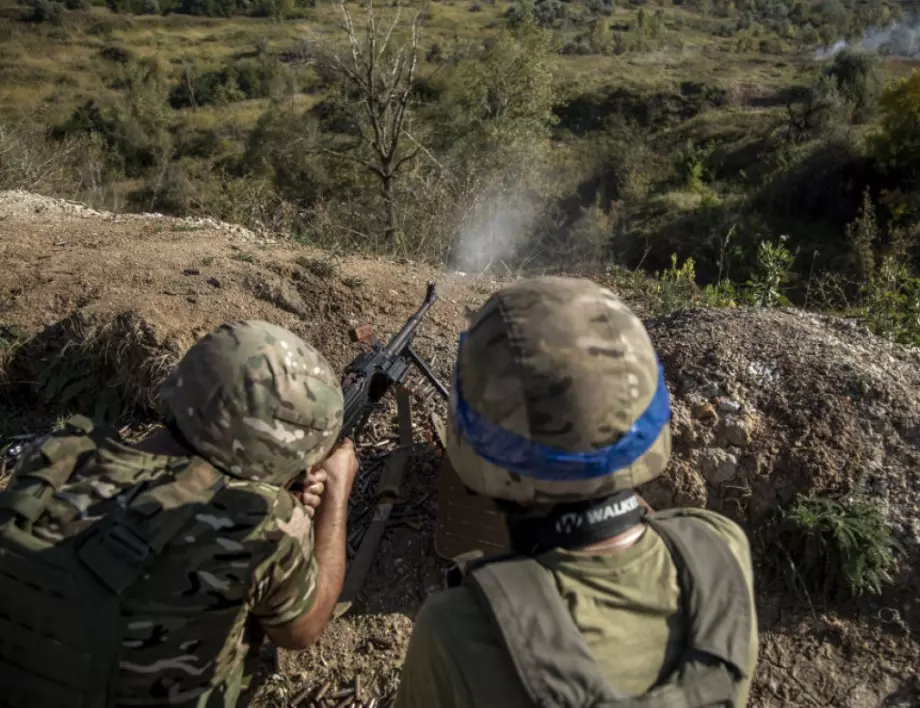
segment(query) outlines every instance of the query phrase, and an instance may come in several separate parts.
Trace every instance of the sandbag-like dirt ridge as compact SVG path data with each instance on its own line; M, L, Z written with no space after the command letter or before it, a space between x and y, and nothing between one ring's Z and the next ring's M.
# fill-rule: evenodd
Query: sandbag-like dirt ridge
M654 505L695 504L719 510L745 525L759 554L758 534L772 510L798 493L866 491L885 502L890 522L906 553L884 596L843 606L808 605L763 579L757 588L762 652L750 703L755 706L847 706L851 708L920 705L917 576L920 451L920 360L916 352L888 344L845 321L794 312L697 310L647 321L672 391L675 459L667 474L644 491ZM438 280L443 295L418 332L418 349L446 379L458 336L471 312L506 281L458 276L415 264L333 256L208 220L176 220L153 215L115 216L35 195L0 192L0 402L0 447L24 427L36 432L67 408L120 414L124 425L152 419L155 388L169 367L194 340L225 320L257 317L288 327L321 349L337 367L343 367L359 350L346 335L349 326L371 322L383 338L395 332L421 301L427 280ZM427 438L426 413L444 406L423 391L416 398L416 443L400 501L362 595L352 615L332 623L316 646L305 652L281 652L281 671L268 679L257 702L266 706L287 706L304 687L329 685L327 697L360 683L364 696L393 694L414 614L426 595L439 589L443 564L432 551L438 454ZM372 499L375 475L393 442L393 410L379 414L362 453L362 471L352 508L356 519ZM98 392L115 391L101 404Z

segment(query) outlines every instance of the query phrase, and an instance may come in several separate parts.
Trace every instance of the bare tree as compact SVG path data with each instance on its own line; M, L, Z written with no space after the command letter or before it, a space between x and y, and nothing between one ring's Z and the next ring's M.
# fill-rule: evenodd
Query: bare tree
M378 177L386 211L384 234L387 244L399 239L395 183L399 170L416 157L422 147L417 144L409 153L400 149L402 140L406 135L407 112L414 83L423 10L416 11L411 23L411 36L405 44L395 48L391 46L393 35L401 20L402 8L398 9L388 29L382 34L374 14L373 0L366 0L366 20L360 36L344 3L340 3L344 19L343 28L348 37L350 57L343 59L333 52L330 57L332 65L340 75L348 91L354 98L345 106L361 135L362 142L370 149L370 156L364 156L359 152L343 152L326 148L323 152L358 162Z

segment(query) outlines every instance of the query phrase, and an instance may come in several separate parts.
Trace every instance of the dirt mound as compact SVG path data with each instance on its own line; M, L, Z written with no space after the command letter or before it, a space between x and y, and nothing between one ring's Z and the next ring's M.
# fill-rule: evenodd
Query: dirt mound
M887 514L910 559L883 597L844 606L811 606L764 581L758 589L762 657L751 700L753 706L920 706L916 668L920 665L917 574L920 447L920 355L884 342L843 321L800 313L741 310L686 312L648 322L673 395L675 459L667 475L645 491L655 506L694 504L716 509L744 523L759 555L758 532L773 510L800 492L847 494L861 488L887 502ZM426 280L438 280L443 295L418 333L417 348L445 379L466 316L503 282L449 274L420 265L338 257L208 220L176 220L155 215L119 216L95 212L79 205L21 193L0 193L0 258L5 265L0 287L0 449L24 428L39 430L67 409L95 412L129 423L149 419L158 382L192 341L225 320L257 317L288 327L319 347L338 368L358 353L346 334L349 326L371 322L382 337L394 333L422 300ZM442 564L432 552L437 454L426 441L422 401L412 465L377 560L353 615L334 622L309 652L282 653L280 674L269 677L260 704L285 707L305 686L343 695L358 677L365 695L386 695L394 690L414 614L428 593L439 589ZM394 431L392 411L378 416L362 454L362 471L351 508L357 518L371 503L375 479Z
M920 517L920 352L881 341L852 322L805 313L761 310L684 311L646 323L666 372L673 403L674 458L666 476L650 484L644 494L654 506L702 505L732 517L748 529L760 569L768 565L760 532L773 511L799 494L848 495L862 493L882 501L895 537L904 551L894 581L880 598L829 608L818 598L790 597L761 571L758 598L762 656L752 694L752 705L840 706L861 707L920 705L920 683L916 677L920 648L915 638L920 628Z
M349 327L370 322L382 338L393 333L421 303L427 279L439 277L442 296L418 336L417 346L445 375L450 350L470 308L479 305L491 281L485 283L420 267L402 270L386 263L350 258L335 258L294 244L263 239L241 228L201 219L174 219L153 215L118 216L94 211L72 203L18 192L0 193L0 258L4 264L4 277L0 283L0 320L5 334L0 341L0 379L8 392L37 394L58 413L87 407L86 394L108 387L114 392L106 409L123 420L149 413L152 390L183 350L221 322L244 318L268 320L289 328L320 348L335 365L342 367L357 353L347 334ZM0 434L15 432L2 427L22 424L8 415L0 426Z
M675 465L666 482L674 488L668 503L707 506L754 526L779 505L788 503L795 494L834 491L844 494L863 486L884 500L900 541L912 550L920 550L920 480L916 473L920 466L920 353L873 337L854 323L798 311L686 311L648 323L673 394Z

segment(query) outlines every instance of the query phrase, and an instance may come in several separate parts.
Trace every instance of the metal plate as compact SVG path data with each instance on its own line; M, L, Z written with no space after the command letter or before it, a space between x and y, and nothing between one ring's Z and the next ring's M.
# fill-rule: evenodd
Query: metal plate
M443 559L452 560L462 554L477 550L487 555L509 551L509 542L503 518L490 498L475 494L467 489L457 475L445 454L439 471L438 511L435 540L435 550Z

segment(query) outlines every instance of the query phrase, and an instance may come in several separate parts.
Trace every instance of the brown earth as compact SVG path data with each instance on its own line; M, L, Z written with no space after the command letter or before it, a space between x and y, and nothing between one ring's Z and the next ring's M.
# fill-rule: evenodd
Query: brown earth
M917 556L920 551L920 355L877 339L845 321L788 311L696 311L646 321L664 365L674 404L675 460L666 476L643 491L655 506L694 504L719 510L746 525L759 562L765 560L761 534L770 511L799 492L867 493L882 499L904 553L893 581L881 597L842 605L794 596L762 576L757 592L762 654L750 701L753 706L920 706L920 660ZM393 334L422 299L427 279L437 279L443 294L418 333L418 349L446 379L456 339L469 313L505 281L449 274L423 265L333 256L214 222L100 214L72 204L21 193L0 193L0 451L15 432L38 431L66 408L85 410L109 390L108 412L123 412L125 425L149 419L154 386L178 355L203 333L229 318L263 318L290 328L320 348L338 368L359 351L347 336L348 327L370 321L382 336ZM432 551L438 452L428 441L426 414L443 406L419 385L413 463L375 565L352 614L332 623L316 647L301 653L281 653L281 672L268 677L259 704L285 707L302 688L331 683L327 696L351 686L358 675L365 696L393 693L414 613L426 595L440 587L443 564ZM362 449L362 471L351 508L356 522L372 498L374 479L395 433L392 409L380 414Z

